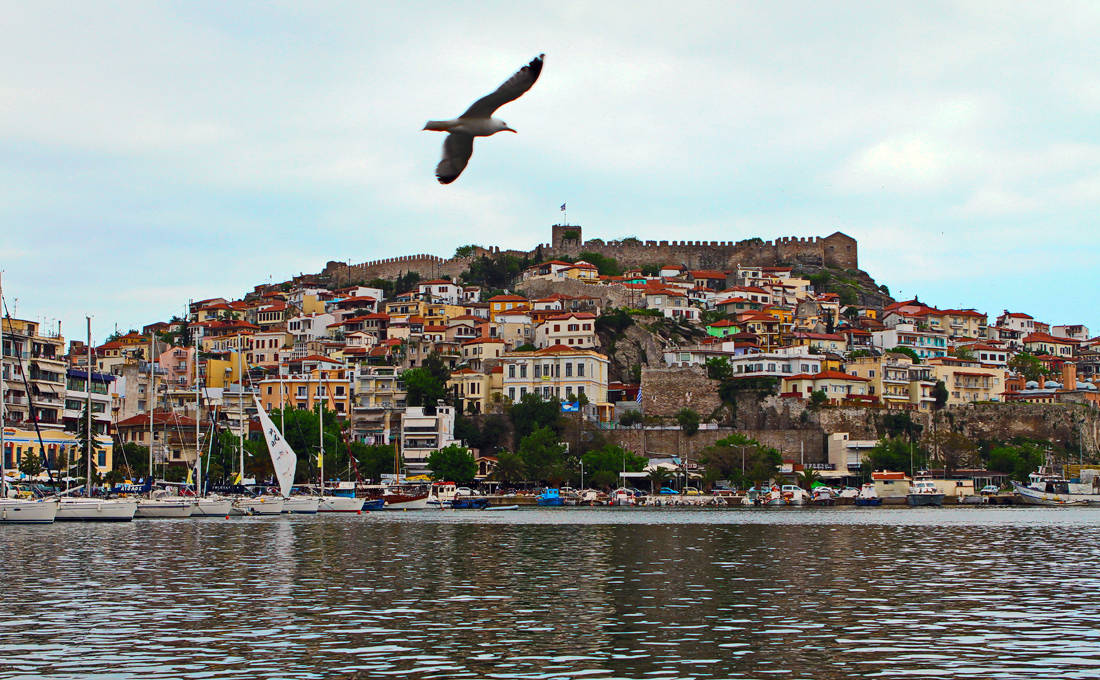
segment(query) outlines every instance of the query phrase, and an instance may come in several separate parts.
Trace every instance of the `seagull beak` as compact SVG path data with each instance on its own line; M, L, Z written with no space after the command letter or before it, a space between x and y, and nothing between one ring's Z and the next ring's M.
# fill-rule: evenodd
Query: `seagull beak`
M503 131L509 131L515 133L517 133L517 131L509 127L505 127L504 129L503 127Z

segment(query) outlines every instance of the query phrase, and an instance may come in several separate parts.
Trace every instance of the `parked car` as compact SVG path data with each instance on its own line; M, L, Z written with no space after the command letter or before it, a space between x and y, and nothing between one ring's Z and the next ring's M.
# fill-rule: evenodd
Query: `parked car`
M685 495L702 495L700 490L698 488L689 486L683 488L682 493Z
M455 491L455 495L466 496L471 496L480 495L478 492L468 487L458 487Z
M978 492L982 495L993 495L998 494L1000 490L997 485L990 484L985 486Z
M668 487L661 487L658 493L662 495L678 495L678 492Z

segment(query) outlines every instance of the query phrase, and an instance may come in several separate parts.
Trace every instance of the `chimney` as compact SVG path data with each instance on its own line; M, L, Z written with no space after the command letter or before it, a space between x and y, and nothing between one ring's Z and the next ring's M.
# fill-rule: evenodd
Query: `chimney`
M1077 383L1076 364L1071 362L1065 362L1062 367L1062 378L1063 390L1076 390Z
M1038 388L1040 389L1044 389L1045 387L1045 376L1044 374L1040 374L1038 381Z

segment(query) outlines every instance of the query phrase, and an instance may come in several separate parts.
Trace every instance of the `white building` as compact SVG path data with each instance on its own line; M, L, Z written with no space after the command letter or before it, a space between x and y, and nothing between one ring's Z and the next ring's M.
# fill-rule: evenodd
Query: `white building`
M406 475L411 476L428 473L427 462L430 454L452 444L461 443L454 439L454 431L455 415L453 407L440 404L434 407L407 407L401 417L401 449Z
M596 348L597 341L594 327L595 323L595 315L588 313L569 313L548 317L535 328L534 334L535 346L540 349L556 345L562 345L581 348Z

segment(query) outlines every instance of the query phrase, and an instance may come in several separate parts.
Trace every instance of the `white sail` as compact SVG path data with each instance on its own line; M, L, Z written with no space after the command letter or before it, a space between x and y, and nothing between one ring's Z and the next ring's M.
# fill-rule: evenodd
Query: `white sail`
M273 423L257 397L254 396L258 410L260 420L271 457L273 465L280 487L282 496L287 497L291 494L296 468L296 454Z

